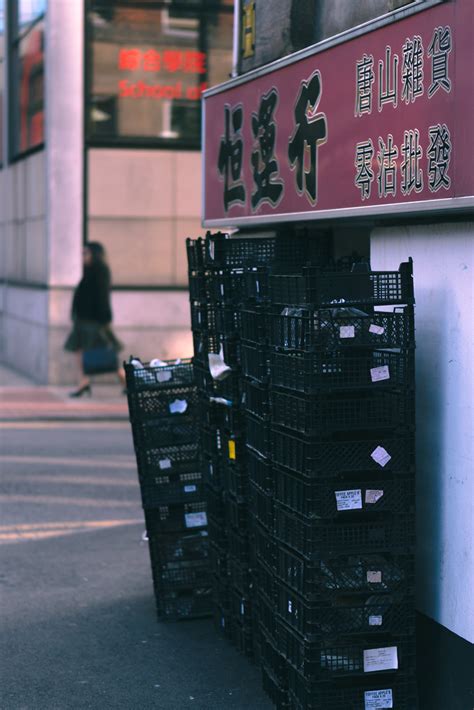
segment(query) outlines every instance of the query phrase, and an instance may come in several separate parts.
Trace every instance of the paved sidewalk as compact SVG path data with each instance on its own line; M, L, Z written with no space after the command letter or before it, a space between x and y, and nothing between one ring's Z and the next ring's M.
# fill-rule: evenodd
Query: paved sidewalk
M92 384L92 397L86 396L78 399L70 398L69 394L75 387L60 387L39 385L8 368L0 364L0 422L16 421L67 420L73 421L80 420L127 421L128 417L127 397L122 393L121 385Z

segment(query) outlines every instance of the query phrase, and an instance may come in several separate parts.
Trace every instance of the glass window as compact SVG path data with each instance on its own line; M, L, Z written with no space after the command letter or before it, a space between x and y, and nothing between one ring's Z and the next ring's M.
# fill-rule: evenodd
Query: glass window
M88 16L89 48L89 89L88 136L91 142L151 143L200 147L201 92L210 85L228 78L232 60L232 7L226 12L203 10L201 0L188 0L188 2L142 3L132 8L126 3L101 2L94 5Z
M44 139L44 15L46 5L45 0L20 0L16 4L12 3L14 20L12 29L10 81L11 113L11 146L12 158L43 143Z

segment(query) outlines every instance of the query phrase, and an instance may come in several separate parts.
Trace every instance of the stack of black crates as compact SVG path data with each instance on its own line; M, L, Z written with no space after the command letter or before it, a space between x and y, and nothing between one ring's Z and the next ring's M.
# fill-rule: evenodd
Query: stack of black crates
M264 687L277 708L296 710L415 710L414 575L414 305L411 261L401 265L398 272L370 272L367 265L332 259L330 239L325 234L311 240L302 234L289 237L229 239L219 234L188 243L196 372L199 392L209 414L202 418L202 450L209 505L209 526L217 622L235 639L237 630L246 629L247 644L261 665ZM232 370L229 378L217 383L209 373L208 353L220 353ZM197 252L202 264L199 278L195 269Z
M300 710L363 710L388 707L410 710L416 707L414 626L415 622L414 589L415 460L414 453L414 332L412 261L402 264L398 272L371 272L359 264L351 271L331 271L331 266L309 267L295 275L270 275L270 349L272 437L272 477L274 482L276 559L275 564L275 643L272 649L277 664L273 676L279 682L280 706Z
M212 596L210 577L206 503L202 482L197 431L198 403L192 362L188 360L162 363L155 367L132 358L125 366L129 409L138 469L139 480L147 532L158 618L162 620L174 620L195 618L212 615Z

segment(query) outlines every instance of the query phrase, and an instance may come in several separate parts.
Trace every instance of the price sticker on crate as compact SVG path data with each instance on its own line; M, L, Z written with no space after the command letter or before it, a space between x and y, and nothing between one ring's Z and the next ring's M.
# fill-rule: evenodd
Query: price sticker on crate
M384 710L393 708L393 696L392 689L384 689L382 690L365 691L364 695L365 705L365 710Z
M345 326L340 326L339 333L341 339L347 339L354 338L355 336L355 327L352 325L347 325Z
M398 670L398 648L395 646L381 648L363 650L364 668L365 673L387 670Z
M385 330L384 327L376 325L377 324L370 324L369 328L369 332L375 335L383 335Z
M365 493L365 503L371 505L375 504L382 498L384 494L384 490L372 489L367 489Z
M382 582L382 572L379 570L368 570L366 574L367 583L372 584L381 584Z
M228 445L228 451L229 459L234 460L236 459L236 448L235 441L233 440L229 440Z
M339 511L351 510L358 509L362 509L362 493L361 489L355 489L351 490L336 491L335 493L337 509Z
M371 458L378 464L383 467L392 459L391 455L387 452L385 448L381 446L377 446L371 453Z
M207 525L207 516L205 512L198 512L196 513L189 513L185 514L185 520L186 528L202 527Z
M386 365L378 367L372 368L370 369L371 381L376 382L382 381L390 379L390 374L389 367Z
M163 470L171 468L172 464L170 459L168 458L163 459L159 460L158 464L160 469Z

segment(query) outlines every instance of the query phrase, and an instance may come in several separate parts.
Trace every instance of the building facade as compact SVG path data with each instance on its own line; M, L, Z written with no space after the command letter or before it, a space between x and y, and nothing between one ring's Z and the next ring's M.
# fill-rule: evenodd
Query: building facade
M229 78L232 63L233 3L228 0L180 2L109 0L2 0L0 34L0 118L1 122L0 227L0 360L41 383L64 384L74 380L74 360L62 350L70 324L71 295L82 274L81 254L84 241L101 241L107 250L113 278L112 302L115 328L124 345L124 357L132 353L143 358L183 356L191 354L185 239L201 232L201 92Z
M420 707L424 710L461 710L473 706L474 611L471 590L474 584L474 534L473 379L474 345L472 329L474 242L474 189L472 121L474 110L473 49L474 12L471 0L370 0L356 4L347 0L274 0L242 0L238 76L205 94L205 184L203 208L203 223L212 229L227 224L247 235L306 226L316 240L321 229L332 233L335 253L349 253L353 248L370 259L373 270L396 270L401 262L413 257L416 306L417 492L417 599L419 634ZM237 169L226 158L238 148L240 157Z

